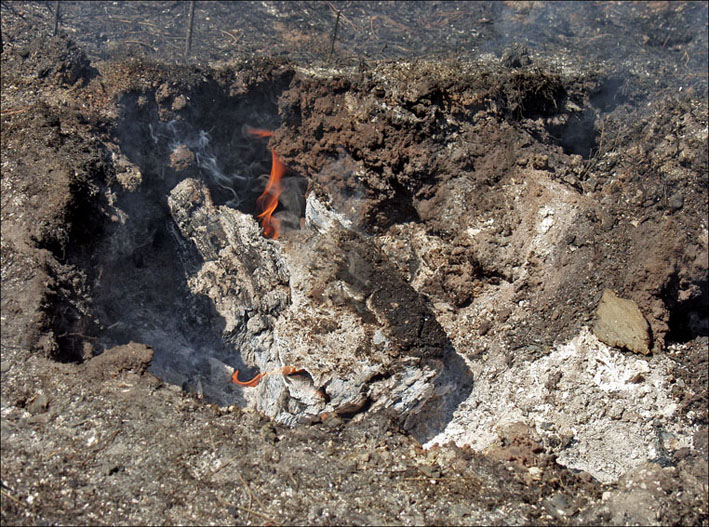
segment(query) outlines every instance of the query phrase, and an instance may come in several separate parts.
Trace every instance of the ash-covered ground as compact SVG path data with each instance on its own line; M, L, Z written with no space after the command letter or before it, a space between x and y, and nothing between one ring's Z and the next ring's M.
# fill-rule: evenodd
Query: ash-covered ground
M421 3L195 2L190 50L186 51L191 2L61 2L59 18L46 3L2 2L2 523L11 524L707 524L708 211L707 8L704 3ZM263 218L263 196L280 191L272 222ZM268 373L250 386L231 382L236 369L241 380ZM283 180L273 183L274 165L286 167Z

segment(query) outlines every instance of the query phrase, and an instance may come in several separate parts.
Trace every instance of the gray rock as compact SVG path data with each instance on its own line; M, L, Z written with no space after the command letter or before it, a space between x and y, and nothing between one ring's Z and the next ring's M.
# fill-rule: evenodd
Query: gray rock
M247 404L285 424L319 421L325 413L350 416L368 408L393 408L402 418L406 427L427 436L435 431L437 421L448 419L447 409L455 407L470 387L469 372L456 357L448 338L421 296L407 283L379 249L367 239L344 226L325 206L308 199L305 227L275 241L264 238L255 219L234 209L214 206L207 188L200 182L187 178L172 191L167 203L183 236L194 242L205 261L200 270L188 280L193 293L209 296L224 321L223 337L242 361L266 374L257 385L240 387ZM235 387L224 374L213 377L211 383L224 386L223 402ZM430 412L435 407L439 420L431 420ZM204 393L219 390L213 386Z
M49 397L45 394L39 394L34 400L28 407L27 410L33 415L41 414L47 411L49 404Z
M684 204L684 196L679 192L672 195L668 200L667 206L670 211L675 212L683 208Z
M651 342L648 323L635 302L618 297L611 289L605 289L596 313L596 321L593 328L593 332L598 339L608 345L625 349L646 355L650 354L650 348Z
M572 501L569 497L562 493L556 493L551 497L544 500L542 504L546 511L551 515L558 520L573 515L576 509L573 505Z

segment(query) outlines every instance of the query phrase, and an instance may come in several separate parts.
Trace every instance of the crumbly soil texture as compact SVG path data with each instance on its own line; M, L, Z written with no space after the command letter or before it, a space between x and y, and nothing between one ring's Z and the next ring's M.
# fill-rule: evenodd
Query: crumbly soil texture
M578 8L509 2L492 7L441 2L393 11L386 6L341 3L245 5L241 18L223 3L199 7L192 62L173 45L185 7L158 3L66 3L57 32L45 5L2 2L2 524L604 524L708 524L707 375L709 327L706 33L687 29L706 23L706 5L679 3ZM336 317L282 316L293 300L298 265L327 281L307 283L304 305L347 312L364 327L382 328L365 342L386 343L390 361L361 382L361 396L335 410L287 422L262 409L267 391L231 382L259 372L258 350L285 337L340 335ZM647 322L648 355L606 345L592 333L597 309L606 288L635 304ZM277 209L280 238L233 246L225 218L236 217L248 228L259 228L260 200L276 157L287 167ZM387 383L424 368L443 371L402 415L398 389ZM323 359L322 372L307 368L280 383L301 381L327 404L338 382ZM188 236L175 211L176 187L186 208L204 200L197 232ZM607 57L594 56L623 27L637 32ZM230 277L229 261L273 290L262 290ZM524 34L529 48L508 41L514 31ZM107 22L101 31L90 26L103 9ZM352 363L371 357L370 350L357 348ZM297 417L300 406L277 403ZM157 30L162 15L180 11ZM423 42L406 35L424 30Z

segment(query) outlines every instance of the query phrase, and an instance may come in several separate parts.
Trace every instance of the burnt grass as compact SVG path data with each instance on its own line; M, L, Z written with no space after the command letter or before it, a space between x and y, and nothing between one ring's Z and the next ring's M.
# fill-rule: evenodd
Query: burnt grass
M466 62L394 61L371 42L356 51L368 60L352 60L340 47L337 71L313 74L302 63L328 52L312 38L288 57L252 59L254 54L279 44L255 37L226 65L175 65L170 57L142 56L131 48L98 53L96 43L46 36L48 19L39 7L15 6L16 16L3 4L2 97L2 524L137 524L141 523L300 524L589 524L628 523L707 524L707 279L706 228L708 176L706 142L683 132L707 125L706 88L700 79L684 91L621 74L608 65L564 71L544 63L529 63L520 49L469 67ZM440 211L459 178L477 198L476 211L499 211L503 226L516 221L496 198L495 188L506 183L513 167L523 164L546 170L574 192L597 200L570 232L575 258L561 259L552 285L531 282L521 287L516 300L530 300L534 310L506 335L517 361L533 360L589 323L604 286L634 300L649 317L657 354L681 343L672 388L682 414L701 426L693 447L685 449L662 471L652 473L659 485L641 496L625 485L602 486L589 475L563 468L534 436L520 429L487 454L450 445L424 450L389 413L379 412L359 421L335 416L313 426L286 429L251 411L211 404L188 386L172 386L149 373L153 350L175 337L199 346L220 347L219 318L207 299L190 296L184 273L200 263L193 248L174 238L165 198L176 182L202 173L170 167L169 133L153 145L149 132L174 120L210 132L214 157L256 181L269 163L264 144L238 151L245 125L276 129L270 144L311 191L341 204L356 197L360 232L369 237L408 222L419 223L453 248L439 279L422 286L426 301L444 300L459 309L472 302L470 285L511 281L511 269L498 261L494 249L477 253L462 239L449 211ZM692 38L656 41L652 17L634 13L652 48L691 46ZM449 152L446 142L455 135L466 138L468 150ZM340 44L356 42L355 25L344 21ZM238 208L251 215L259 190L256 186ZM368 101L354 121L346 109L352 99ZM312 35L330 28L323 13L313 17ZM429 19L431 29L462 22L453 16ZM617 221L624 213L639 218L639 227L631 230ZM209 181L218 202L228 202L230 191ZM204 39L195 47L205 60L225 60L211 55ZM603 491L619 498L606 506ZM492 30L479 22L480 39ZM359 21L356 7L347 20ZM398 23L425 23L425 17Z

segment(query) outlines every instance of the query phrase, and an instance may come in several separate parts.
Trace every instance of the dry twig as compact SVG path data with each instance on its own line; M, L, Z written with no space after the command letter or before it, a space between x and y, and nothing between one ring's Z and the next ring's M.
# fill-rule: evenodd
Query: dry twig
M105 449L108 445L112 443L116 436L120 433L120 429L117 429L100 442L94 449L95 452Z
M98 340L98 337L94 337L78 332L66 332L56 336L58 337L56 338L71 337L79 337L90 340Z
M336 16L331 42L331 47L327 59L329 63L331 58L334 51L335 42L336 40L339 23L341 15L341 11L337 11ZM333 6L330 4L331 8Z
M21 108L13 108L0 111L0 115L4 116L15 115L23 113L31 109L32 105L27 107Z
M220 471L229 465L238 458L240 457L239 455L235 455L219 467L211 472L210 477L212 477Z
M185 57L188 58L191 51L193 30L195 4L196 1L192 0L189 6L188 27L187 32L185 52Z
M344 15L341 10L337 10L331 2L328 2L328 5L333 12L333 13L337 15L339 13L343 22L349 24L356 32L360 32L360 28Z
M224 30L220 30L220 32L228 36L233 40L235 45L238 45L243 35L241 33L238 37L234 35L228 31Z
M56 36L58 32L59 23L60 17L60 4L59 0L56 0L55 5L55 15L54 24L53 35Z
M266 508L262 502L254 492L250 488L248 484L241 474L237 471L236 473L239 478L246 489L249 496L249 504L248 509L251 509L253 499L255 498L256 502L258 503L262 510L266 510Z
M14 502L22 506L23 507L27 508L28 506L26 503L20 500L4 490L0 489L0 493Z

